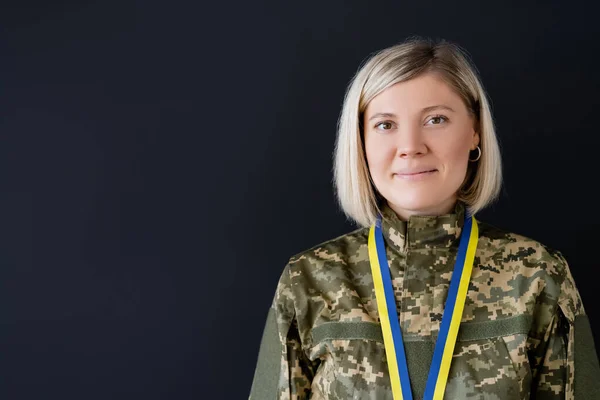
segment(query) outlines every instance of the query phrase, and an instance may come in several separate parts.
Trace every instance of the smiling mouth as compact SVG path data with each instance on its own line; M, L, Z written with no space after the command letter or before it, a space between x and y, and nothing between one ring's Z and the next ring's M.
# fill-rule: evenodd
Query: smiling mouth
M434 169L430 170L412 173L401 173L395 174L393 175L399 178L407 180L417 180L426 178L432 175L436 172L437 172L437 169Z
M412 173L401 173L395 175L406 176L414 176L431 173L438 171L435 169L430 170L424 171Z

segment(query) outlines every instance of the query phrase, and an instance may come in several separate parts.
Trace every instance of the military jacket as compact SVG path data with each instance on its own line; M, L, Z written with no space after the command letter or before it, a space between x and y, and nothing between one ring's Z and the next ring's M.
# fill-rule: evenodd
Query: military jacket
M443 399L515 400L520 399L600 399L600 370L589 322L566 260L561 253L529 238L502 230L479 220L479 236L470 283ZM282 274L267 318L250 395L251 400L348 399L393 400L368 253L368 228L362 228L318 245L291 257ZM407 221L400 220L388 206L382 208L382 227L414 400L422 399L457 253L466 208L459 202L452 213L440 216L413 216Z

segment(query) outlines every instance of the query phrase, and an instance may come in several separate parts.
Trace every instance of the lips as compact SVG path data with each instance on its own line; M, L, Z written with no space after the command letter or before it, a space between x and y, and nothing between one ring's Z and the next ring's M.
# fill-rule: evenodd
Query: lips
M400 171L396 173L397 175L406 176L413 176L426 173L438 171L434 168L430 169L426 168L422 169L414 170L408 170Z
M420 169L412 169L402 170L394 174L393 178L408 182L420 182L429 181L430 178L435 176L438 171L437 169L425 168Z

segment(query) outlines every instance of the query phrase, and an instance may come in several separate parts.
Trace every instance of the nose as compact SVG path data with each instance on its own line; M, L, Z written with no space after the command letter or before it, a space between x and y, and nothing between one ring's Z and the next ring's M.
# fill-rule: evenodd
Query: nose
M397 133L396 144L397 152L397 156L403 158L418 156L427 153L428 150L420 126L412 125L412 124L400 128Z

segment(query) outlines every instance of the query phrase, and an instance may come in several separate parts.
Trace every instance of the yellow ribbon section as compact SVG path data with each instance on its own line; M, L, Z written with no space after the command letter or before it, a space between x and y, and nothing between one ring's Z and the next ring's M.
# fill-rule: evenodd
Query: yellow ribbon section
M375 291L383 337L392 390L394 400L403 400L396 354L389 318L389 311L387 307L380 265L380 261L377 254L375 239L375 226L371 226L369 234L368 245L370 261L373 267L372 271Z
M443 400L445 390L453 353L461 320L473 265L479 235L478 230L478 224L475 218L471 216L472 220L472 226L465 258L462 275L457 295L455 306L450 325L438 376L436 383L433 400Z

